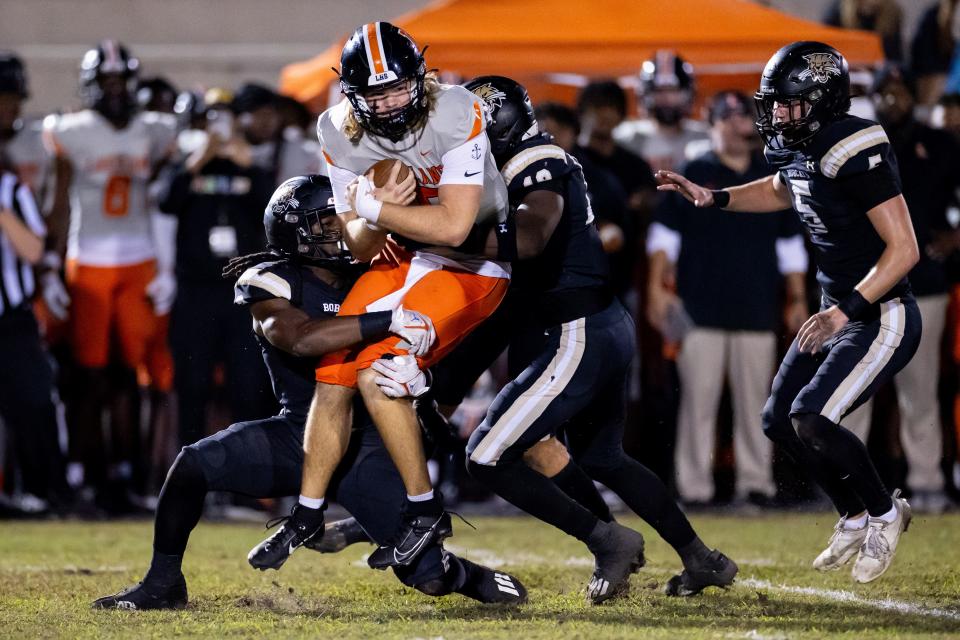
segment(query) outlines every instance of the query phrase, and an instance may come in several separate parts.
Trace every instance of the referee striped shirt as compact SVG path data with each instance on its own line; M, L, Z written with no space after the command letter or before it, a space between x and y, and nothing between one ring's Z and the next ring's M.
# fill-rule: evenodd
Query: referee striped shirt
M0 230L0 316L11 310L27 306L35 293L36 287L33 266L21 260L6 234ZM5 172L0 175L0 209L12 211L32 232L42 238L46 236L46 228L33 196L28 186L20 182L15 174Z

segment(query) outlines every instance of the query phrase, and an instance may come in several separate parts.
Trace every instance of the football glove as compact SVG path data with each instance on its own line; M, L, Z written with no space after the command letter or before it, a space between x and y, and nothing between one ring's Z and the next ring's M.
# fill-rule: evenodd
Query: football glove
M431 318L417 311L405 310L402 305L394 310L389 331L399 336L411 346L405 347L410 355L419 357L424 355L436 341L436 334Z
M372 369L381 375L376 376L374 380L384 394L391 398L401 398L406 397L415 398L421 396L429 390L429 381L426 374L420 370L415 358L411 356L396 356L391 359L385 358L377 360L371 365Z

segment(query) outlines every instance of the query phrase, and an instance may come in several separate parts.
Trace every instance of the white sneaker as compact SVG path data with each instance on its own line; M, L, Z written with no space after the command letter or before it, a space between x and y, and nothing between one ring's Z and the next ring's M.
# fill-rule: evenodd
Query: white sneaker
M867 535L868 524L864 524L861 528L855 529L845 528L847 517L843 516L835 526L827 547L813 562L813 568L822 571L830 571L839 569L851 559L858 551Z
M902 532L906 531L912 518L912 510L906 499L900 497L901 492L897 488L892 496L897 515L893 522L888 523L878 518L869 518L868 531L860 550L852 571L853 576L857 582L868 583L880 577L889 567L893 559Z

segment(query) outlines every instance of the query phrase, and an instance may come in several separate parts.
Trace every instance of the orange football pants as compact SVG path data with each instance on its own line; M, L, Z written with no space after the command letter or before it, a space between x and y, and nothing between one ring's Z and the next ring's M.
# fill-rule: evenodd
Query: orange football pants
M158 369L162 369L170 358L152 352L159 348L166 351L166 338L158 339L161 331L165 331L166 323L154 313L153 306L145 291L146 287L156 274L156 262L151 260L136 264L113 267L88 266L69 260L66 266L66 283L71 297L69 331L71 349L78 365L90 368L104 368L110 360L111 348L115 347L124 364L132 369L145 366L149 369L151 359ZM169 373L157 371L157 378L165 379L172 377Z
M338 315L355 315L376 311L391 310L402 304L404 308L425 314L433 321L437 340L424 357L418 359L421 368L428 367L442 359L472 330L496 310L507 290L510 279L478 275L471 272L446 267L418 257L390 241L373 263L370 268L354 285L341 305ZM403 341L395 335L382 340L331 353L322 358L316 370L316 381L324 383L356 388L358 371L367 368L375 361L388 354L406 355L406 351L397 346Z

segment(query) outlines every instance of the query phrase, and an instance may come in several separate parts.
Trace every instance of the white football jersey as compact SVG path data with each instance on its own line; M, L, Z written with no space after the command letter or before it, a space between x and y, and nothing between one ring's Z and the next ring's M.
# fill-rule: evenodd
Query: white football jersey
M0 143L0 153L4 154L12 164L20 180L29 187L39 202L40 196L47 182L50 165L50 157L45 148L42 138L42 122L36 120L24 124L6 144Z
M44 121L45 142L50 150L69 159L73 167L73 178L70 195L70 221L66 257L91 266L121 266L142 262L155 256L149 215L148 184L155 163L168 155L175 146L177 133L176 120L172 115L152 112L142 112L135 115L124 129L118 130L96 111L88 109L79 112L49 117Z
M466 176L445 176L442 159L447 152L461 147L477 136L485 136L485 123L482 101L470 91L458 85L440 85L434 106L429 115L425 126L409 133L397 143L365 132L357 142L351 142L341 130L350 104L346 99L321 114L318 123L318 134L327 164L361 176L378 161L389 158L398 159L413 168L417 177L420 204L436 204L441 183L463 183L474 175L468 172ZM490 223L505 220L508 207L507 190L491 153L487 148L482 165L483 177L483 193L476 223ZM468 270L508 277L509 268L447 247L430 247L420 252L451 259ZM479 145L475 153L481 153Z

